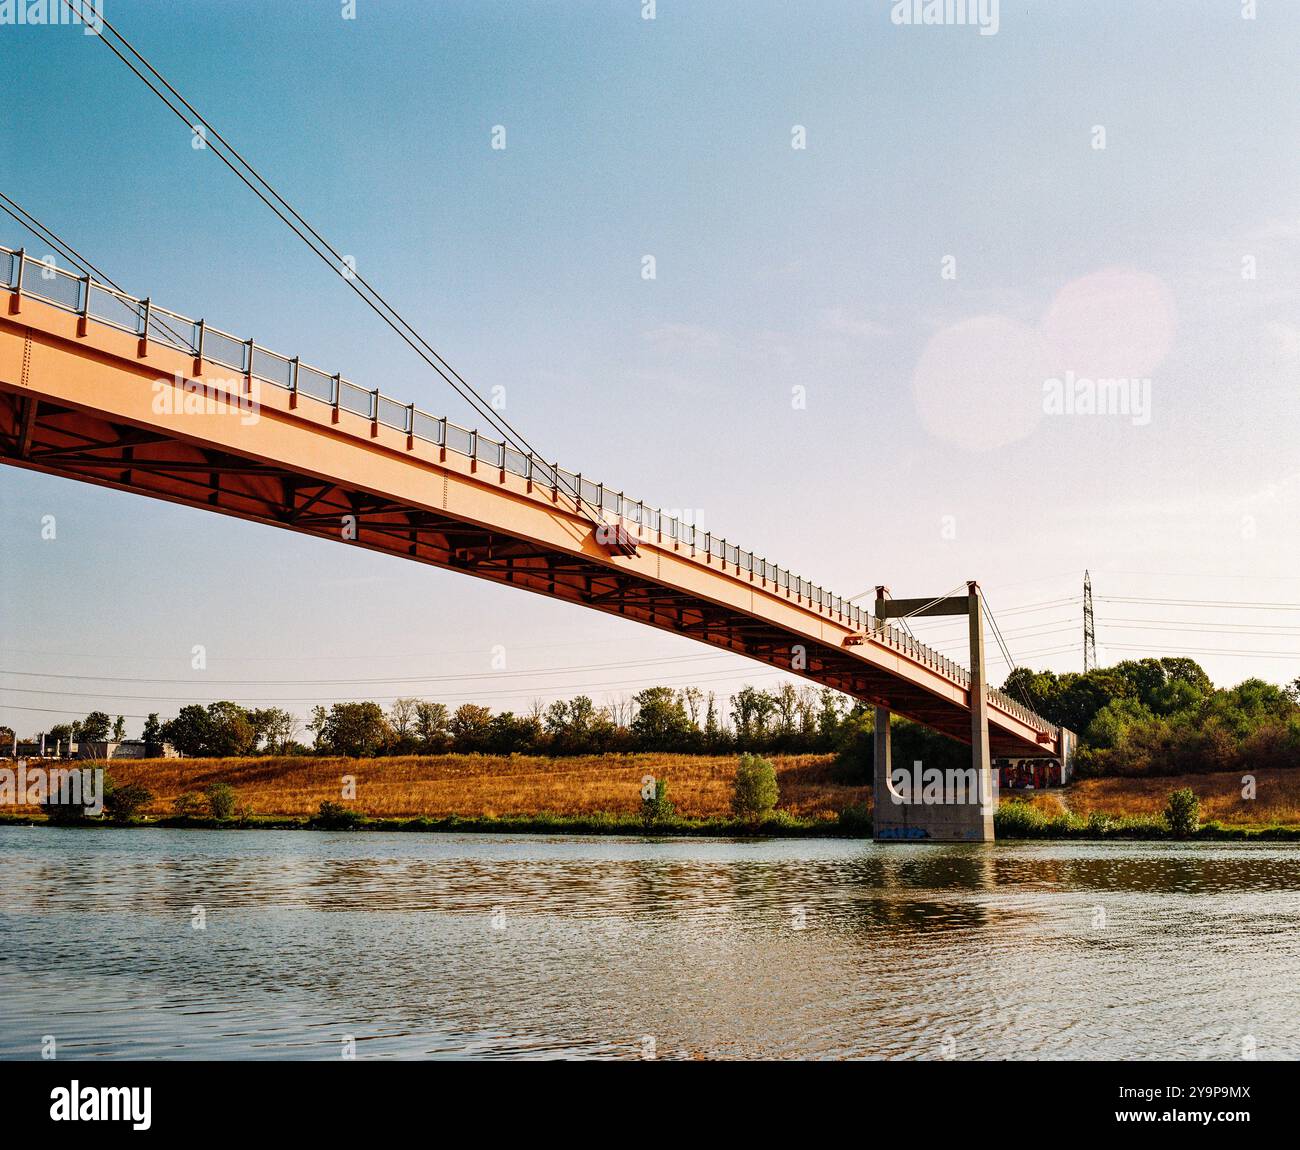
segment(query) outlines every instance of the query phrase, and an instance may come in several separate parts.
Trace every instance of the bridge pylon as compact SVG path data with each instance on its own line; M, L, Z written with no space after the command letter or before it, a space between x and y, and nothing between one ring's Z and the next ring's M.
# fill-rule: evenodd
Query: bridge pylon
M945 770L919 762L893 766L888 708L877 705L874 710L873 838L877 841L991 842L994 838L993 818L997 800L994 792L989 732L987 678L985 667L983 611L978 582L969 580L967 595L924 599L894 600L886 586L876 588L875 618L882 623L891 618L966 615L969 620L970 663L969 704L971 727L971 767L961 771Z

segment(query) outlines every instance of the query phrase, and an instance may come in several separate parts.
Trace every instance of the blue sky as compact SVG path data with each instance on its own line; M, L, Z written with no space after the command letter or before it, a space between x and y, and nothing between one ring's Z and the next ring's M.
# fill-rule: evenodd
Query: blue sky
M1081 572L1092 569L1101 647L1114 659L1194 647L1217 682L1300 675L1300 611L1224 608L1223 602L1300 604L1300 415L1300 115L1293 78L1300 6L1262 0L1252 21L1237 0L1139 4L1001 3L996 36L968 27L897 27L889 3L660 3L647 21L640 0L561 4L357 3L354 20L329 3L115 3L106 15L482 391L505 386L508 416L546 455L661 506L699 509L701 523L845 595L886 582L900 595L938 594L966 578L979 578L1020 662L1078 670ZM523 709L534 696L618 695L658 681L729 690L779 680L766 669L651 630L435 570L126 495L6 469L0 471L2 669L79 678L1 677L2 720L26 733L95 707L130 716L223 696L307 709L311 700L408 694ZM0 63L13 82L0 128L0 186L133 291L466 423L465 408L96 40L73 28L0 26ZM1149 378L1147 417L1044 413L1042 385L1065 373ZM932 622L925 627L959 658L958 627ZM192 645L208 648L208 671L190 671ZM495 646L507 648L507 676L490 669ZM40 539L45 514L57 516L57 540ZM0 243L34 242L0 222Z

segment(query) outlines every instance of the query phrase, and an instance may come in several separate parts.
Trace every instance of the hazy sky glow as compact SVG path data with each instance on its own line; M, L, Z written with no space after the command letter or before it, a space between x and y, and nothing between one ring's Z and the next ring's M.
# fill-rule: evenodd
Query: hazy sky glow
M108 1L107 16L396 304L479 391L505 386L508 418L550 457L656 505L700 510L701 524L846 596L885 582L899 595L939 594L968 577L980 579L1018 661L1065 670L1081 668L1081 573L1092 569L1102 660L1189 652L1221 683L1300 676L1300 112L1294 80L1300 4L1260 2L1257 19L1243 19L1241 1L1002 3L994 36L973 27L896 26L889 3L660 3L647 21L640 0L599 3L357 3L354 21L332 0L293 4ZM657 682L717 690L780 681L769 669L648 628L449 573L190 509L1 468L0 720L26 734L97 708L134 717L222 697L307 711L312 702L407 695L525 710L533 698L620 695ZM466 423L464 407L96 40L78 29L0 25L0 62L10 85L0 129L0 186L134 292ZM1078 409L1096 378L1126 379L1124 411L1091 415ZM931 621L917 631L961 660L960 624ZM45 254L16 226L0 222L0 242ZM208 671L190 671L192 645L208 648ZM57 516L57 540L41 541L41 516Z

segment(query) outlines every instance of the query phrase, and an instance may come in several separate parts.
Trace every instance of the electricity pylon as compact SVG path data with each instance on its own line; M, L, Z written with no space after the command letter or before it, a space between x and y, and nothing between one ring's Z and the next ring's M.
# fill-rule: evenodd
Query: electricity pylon
M1085 570L1083 589L1083 617L1084 639L1083 668L1085 673L1097 667L1097 658L1095 640L1094 612L1092 594L1092 589L1089 572Z

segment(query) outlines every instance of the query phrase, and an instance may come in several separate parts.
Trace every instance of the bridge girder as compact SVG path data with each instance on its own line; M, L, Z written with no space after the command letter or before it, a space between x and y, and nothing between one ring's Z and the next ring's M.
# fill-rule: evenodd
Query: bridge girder
M257 425L234 432L229 416L154 416L148 403L149 381L191 378L192 360L156 343L145 349L118 331L79 333L75 317L24 298L21 318L0 316L0 460L17 466L217 512L423 562L628 618L763 661L916 720L965 743L970 739L969 712L954 685L867 640L846 647L855 634L832 613L692 549L662 537L631 556L614 556L590 543L589 522L517 477L430 449L430 457L414 458L411 440L325 404L318 414L268 385ZM1042 754L1035 732L1012 717L994 714L993 754ZM417 499L404 492L436 492Z

